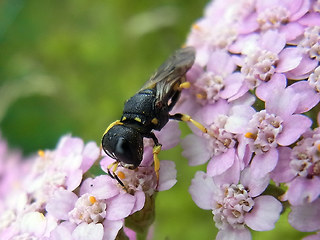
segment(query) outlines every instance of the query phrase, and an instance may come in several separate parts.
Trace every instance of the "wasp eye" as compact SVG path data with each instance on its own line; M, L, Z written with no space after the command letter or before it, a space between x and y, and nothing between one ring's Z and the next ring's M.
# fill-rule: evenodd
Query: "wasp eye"
M119 161L126 165L130 168L136 168L139 164L141 161L139 151L135 143L130 142L123 137L119 137L118 140L117 144L116 144L114 153Z
M129 142L128 142L122 137L121 136L118 140L118 141L115 148L115 153L116 155L121 161L126 162L130 159L132 155Z

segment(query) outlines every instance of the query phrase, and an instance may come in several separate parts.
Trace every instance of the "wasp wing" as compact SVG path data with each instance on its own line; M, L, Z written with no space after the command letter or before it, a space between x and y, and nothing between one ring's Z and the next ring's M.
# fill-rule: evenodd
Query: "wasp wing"
M157 101L168 101L171 97L174 88L177 83L182 82L183 78L186 73L192 66L194 62L195 58L195 49L192 47L185 47L187 48L182 48L178 50L165 61L157 70L153 75L143 86L139 91L139 92L146 89L156 89L156 97Z

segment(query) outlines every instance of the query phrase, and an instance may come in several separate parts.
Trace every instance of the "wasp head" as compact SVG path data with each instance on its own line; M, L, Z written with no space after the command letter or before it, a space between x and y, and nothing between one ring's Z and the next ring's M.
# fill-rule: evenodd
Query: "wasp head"
M124 125L115 125L108 130L105 134L102 139L102 145L103 149L107 154L109 156L115 159L123 166L127 168L134 169L139 166L142 160L143 154L143 138L141 134L135 129Z

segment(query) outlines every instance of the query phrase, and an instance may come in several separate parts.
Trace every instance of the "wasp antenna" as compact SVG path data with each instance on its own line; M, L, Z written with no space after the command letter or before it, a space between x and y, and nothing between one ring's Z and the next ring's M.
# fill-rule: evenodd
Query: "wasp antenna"
M108 126L103 135L104 136L113 126L118 125L122 125L123 123L119 120L117 120L115 121Z
M115 174L110 171L110 168L107 168L108 175L113 179L115 179L114 175Z
M120 179L115 172L117 170L118 166L118 162L116 161L114 162L107 167L108 174L112 179L116 179L119 184L123 187L125 188L125 185L124 184Z
M124 188L126 189L124 184L117 175L117 174L114 173L114 177L113 175L114 179L116 179L119 184Z

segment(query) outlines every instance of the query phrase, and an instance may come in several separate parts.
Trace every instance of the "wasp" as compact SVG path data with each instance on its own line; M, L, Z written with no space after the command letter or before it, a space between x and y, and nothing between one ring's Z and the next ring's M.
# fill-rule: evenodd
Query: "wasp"
M182 89L190 87L190 83L186 81L186 73L192 66L195 60L195 49L192 47L186 47L178 50L166 60L136 94L125 102L123 112L121 119L114 122L109 125L103 135L102 140L102 147L106 154L116 161L108 167L108 172L111 177L116 179L123 187L124 185L115 173L118 165L131 169L135 169L140 165L143 155L143 138L151 138L154 143L153 152L155 174L159 180L159 160L158 155L161 150L161 145L153 132L154 130L159 131L165 126L170 119L193 123L196 126L203 132L207 132L206 128L188 115L179 113L172 115L169 113L173 108L179 99Z

